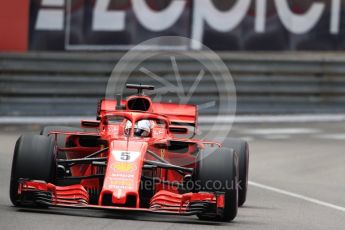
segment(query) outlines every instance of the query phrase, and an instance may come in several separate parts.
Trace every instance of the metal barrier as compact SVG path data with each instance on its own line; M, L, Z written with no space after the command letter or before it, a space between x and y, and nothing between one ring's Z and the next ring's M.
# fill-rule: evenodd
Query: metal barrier
M237 114L276 114L299 113L345 113L345 55L336 53L219 53L223 60L231 71L237 89ZM0 54L0 116L69 115L94 115L97 101L104 96L106 84L113 68L124 53L29 53L25 54ZM169 58L154 58L147 63L148 69L160 76L172 81L174 77ZM200 70L200 63L181 58L176 60L179 66L180 73L187 85L191 85ZM206 73L205 78L197 88L196 93L191 102L197 104L201 103L204 98L211 98L217 96L217 88L210 85L211 77ZM152 83L147 78L143 79L143 73L139 71L134 71L130 79L131 82ZM211 114L217 112L216 109L209 108L205 113ZM169 95L172 101L176 100L176 95Z

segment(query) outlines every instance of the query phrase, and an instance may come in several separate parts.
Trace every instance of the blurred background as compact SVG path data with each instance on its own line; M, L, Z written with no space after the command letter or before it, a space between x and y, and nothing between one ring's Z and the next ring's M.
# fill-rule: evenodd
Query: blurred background
M237 114L337 114L345 112L345 89L344 68L345 56L341 53L345 48L344 10L345 0L304 1L250 0L237 1L233 0L202 1L182 0L53 0L15 0L2 2L0 9L0 67L1 71L0 80L0 116L72 116L76 115L93 116L95 112L95 105L100 98L104 97L106 83L114 66L124 53L134 46L148 39L160 36L182 36L197 40L218 53L231 71L236 85L238 100ZM169 59L154 58L151 63L157 73L168 78L173 74ZM196 53L202 52L200 46L193 44L182 45L157 43L157 49L183 50ZM177 60L183 67L180 71L186 81L189 76L197 76L201 67L191 61L186 62ZM192 103L198 101L198 97L206 97L215 93L210 89L198 94L192 99ZM137 82L143 74L137 71L132 81ZM207 86L207 80L200 87Z

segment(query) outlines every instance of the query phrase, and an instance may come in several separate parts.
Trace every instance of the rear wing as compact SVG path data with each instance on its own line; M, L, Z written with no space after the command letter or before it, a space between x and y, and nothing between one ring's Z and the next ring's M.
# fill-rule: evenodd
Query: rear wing
M182 104L168 103L152 103L151 106L150 112L160 114L168 117L169 120L175 125L186 125L196 127L197 125L197 106L195 105ZM110 112L117 111L116 106L116 100L102 99L99 104L97 112L99 116L102 112ZM121 100L120 104L125 110L127 101L125 100Z
M195 105L180 104L168 103L153 103L152 106L152 112L159 114L161 114L167 116L172 123L176 125L188 125L196 127L197 123L197 106Z

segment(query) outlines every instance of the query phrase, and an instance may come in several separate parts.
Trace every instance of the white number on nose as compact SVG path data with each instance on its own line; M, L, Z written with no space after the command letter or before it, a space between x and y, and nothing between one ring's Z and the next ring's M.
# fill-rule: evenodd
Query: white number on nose
M133 162L140 156L140 152L130 151L112 151L112 153L117 161L124 162Z

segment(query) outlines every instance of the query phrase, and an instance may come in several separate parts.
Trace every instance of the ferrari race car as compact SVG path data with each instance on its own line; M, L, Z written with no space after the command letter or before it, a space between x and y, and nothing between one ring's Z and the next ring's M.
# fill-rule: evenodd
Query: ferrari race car
M189 215L197 215L200 220L231 221L236 217L238 208L245 203L247 190L249 153L248 144L244 141L228 138L224 148L220 143L194 139L197 127L197 107L193 105L185 105L169 103L155 103L142 92L146 90L154 90L153 86L145 85L127 84L127 88L138 90L136 94L123 99L119 96L114 99L101 99L97 111L97 120L81 120L81 128L50 126L43 129L39 135L23 135L16 141L12 166L10 188L10 200L16 206L37 207L61 207L146 212L164 214Z

